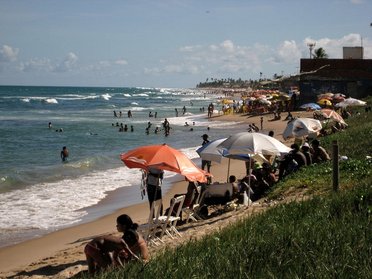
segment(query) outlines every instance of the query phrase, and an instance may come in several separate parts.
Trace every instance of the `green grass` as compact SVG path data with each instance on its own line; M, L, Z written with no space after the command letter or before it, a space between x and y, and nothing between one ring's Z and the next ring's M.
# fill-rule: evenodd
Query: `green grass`
M322 144L331 152L332 140L338 140L340 148L340 155L348 156L349 160L340 162L340 189L336 192L332 191L332 164L328 163L310 166L288 177L277 185L268 198L274 199L295 193L311 194L313 198L299 202L294 202L274 207L254 217L248 218L221 231L205 237L198 241L191 241L173 250L169 249L153 258L146 266L136 263L129 265L124 269L106 272L96 277L101 278L372 278L372 211L371 160L366 159L366 155L372 155L371 148L372 114L365 115L363 108L361 114L348 120L349 128L345 131L322 139Z

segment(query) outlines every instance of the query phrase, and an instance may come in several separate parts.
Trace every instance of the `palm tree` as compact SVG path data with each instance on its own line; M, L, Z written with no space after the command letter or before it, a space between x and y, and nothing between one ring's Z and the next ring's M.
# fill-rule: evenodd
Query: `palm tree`
M323 48L320 47L320 48L314 50L314 59L327 59L328 57L328 55Z

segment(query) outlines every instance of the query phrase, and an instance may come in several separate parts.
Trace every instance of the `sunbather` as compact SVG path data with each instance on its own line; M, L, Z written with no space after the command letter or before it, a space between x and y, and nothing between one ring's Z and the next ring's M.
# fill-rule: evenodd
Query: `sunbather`
M89 274L94 274L100 270L112 266L122 266L126 263L132 260L138 260L146 262L149 258L149 254L147 245L143 238L137 233L138 224L134 223L128 215L124 214L117 217L117 230L123 233L122 238L109 235L95 238L86 245L84 251L85 252L88 265Z

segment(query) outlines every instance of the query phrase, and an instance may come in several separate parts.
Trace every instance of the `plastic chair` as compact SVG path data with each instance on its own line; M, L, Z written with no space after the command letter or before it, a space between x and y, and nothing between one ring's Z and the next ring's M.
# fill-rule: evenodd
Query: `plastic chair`
M144 238L149 245L154 244L158 246L160 244L157 242L164 242L156 235L159 229L159 225L160 221L159 220L160 214L162 207L162 200L160 199L155 201L154 201L151 206L148 220L148 223L142 226L141 227L142 231L144 231Z
M188 223L190 219L195 222L202 219L197 213L200 207L200 203L202 195L201 190L202 187L197 185L194 195L196 194L198 195L191 205L182 209L182 212L185 213L186 217L186 223Z
M174 238L174 236L178 236L181 237L181 235L176 228L177 222L178 221L180 220L180 216L185 197L185 195L183 195L173 198L172 198L170 207L168 213L168 215L161 216L160 215L158 219L161 226L161 230L162 230L160 237L161 237L166 233L170 238ZM176 210L174 216L171 214Z

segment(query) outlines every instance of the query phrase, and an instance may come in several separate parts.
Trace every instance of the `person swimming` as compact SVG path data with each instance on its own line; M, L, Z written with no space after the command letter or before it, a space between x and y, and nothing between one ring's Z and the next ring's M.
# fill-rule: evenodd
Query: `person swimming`
M64 146L60 154L62 161L63 162L67 162L67 159L69 155L69 152L66 146Z

